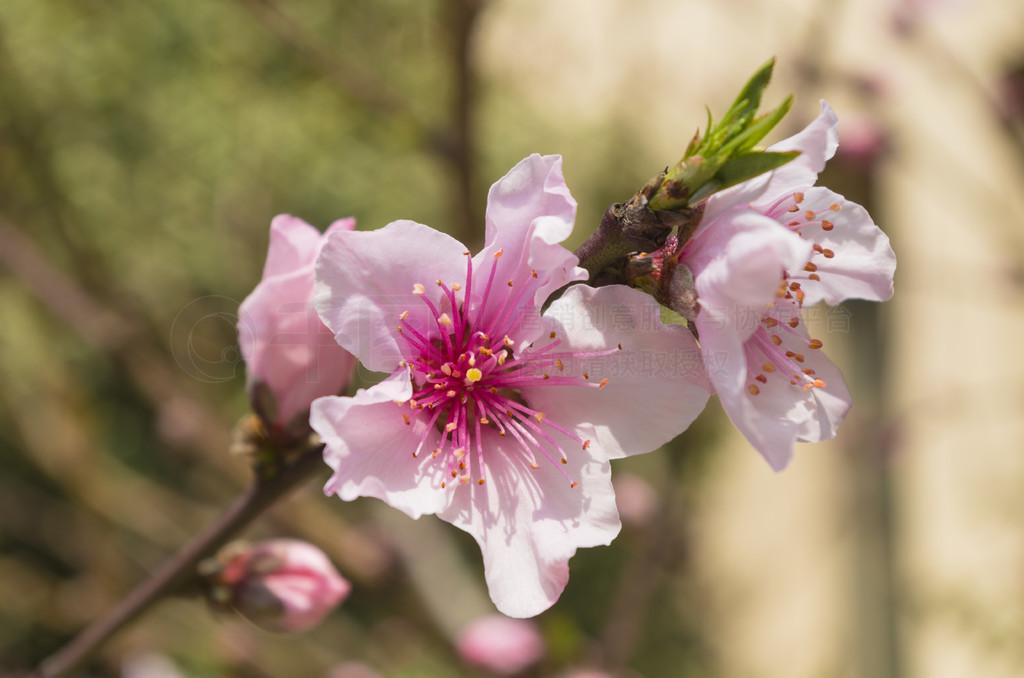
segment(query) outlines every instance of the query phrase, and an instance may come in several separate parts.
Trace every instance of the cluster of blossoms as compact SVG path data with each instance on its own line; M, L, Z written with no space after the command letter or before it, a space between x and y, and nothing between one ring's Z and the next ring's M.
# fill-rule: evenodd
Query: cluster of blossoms
M670 255L692 272L700 310L693 318L709 378L729 418L777 471L789 464L795 441L816 442L833 438L852 401L839 371L822 352L823 340L811 337L801 316L802 308L822 302L833 306L847 299L883 301L892 296L895 258L887 237L862 207L823 187L814 186L819 174L837 149L837 118L824 101L821 114L801 132L769 148L775 151L800 151L800 156L772 173L711 196L697 232Z
M475 255L453 237L415 222L398 221L373 231L354 231L351 221L338 222L323 235L291 216L275 219L263 282L242 307L240 328L254 402L286 429L309 408L309 424L325 443L324 459L334 472L324 490L345 500L374 496L414 518L433 513L472 535L482 551L487 584L497 609L509 616L529 617L555 603L568 581L568 561L578 548L609 544L621 530L609 461L655 450L689 426L715 392L732 421L776 470L789 463L794 443L832 438L851 401L840 374L808 332L800 311L815 302L834 304L850 298L884 300L891 295L895 260L887 239L861 207L814 183L836 148L836 118L824 103L821 117L773 150L801 152L795 160L774 171L715 194L704 202L701 224L685 242L672 241L658 254L664 267L689 271L696 300L689 326L662 323L660 305L647 293L624 285L590 286L576 256L560 244L572 233L576 210L557 156L528 156L491 187L488 197L484 248ZM353 357L369 370L389 376L352 396L338 396L351 374Z

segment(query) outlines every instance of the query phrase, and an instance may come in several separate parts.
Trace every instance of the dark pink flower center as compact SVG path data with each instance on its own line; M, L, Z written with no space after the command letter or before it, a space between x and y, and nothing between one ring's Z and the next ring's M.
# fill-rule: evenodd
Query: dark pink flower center
M554 331L548 334L542 346L535 342L521 348L509 333L521 326L524 315L532 309L538 275L534 272L498 283L495 277L502 251L498 249L491 262L490 271L479 300L473 297L473 264L468 252L465 285L436 280L444 295L438 305L429 300L423 284L415 284L413 291L428 308L431 321L427 327L418 329L408 322L408 311L400 314L398 331L406 342L403 365L411 369L415 391L409 400L398 404L409 407L413 414L402 414L406 424L411 425L413 417L423 417L428 423L412 456L417 458L426 451L446 466L442 489L451 481L485 483L484 466L483 430L488 427L513 440L531 468L538 469L544 462L558 469L573 488L578 484L561 468L568 463L565 445L580 445L585 451L591 443L532 407L522 398L521 389L532 387L581 386L603 390L608 380L592 383L586 371L580 376L565 375L566 363L607 355L619 349L587 352L557 350L562 342ZM497 284L516 289L504 295L495 294Z

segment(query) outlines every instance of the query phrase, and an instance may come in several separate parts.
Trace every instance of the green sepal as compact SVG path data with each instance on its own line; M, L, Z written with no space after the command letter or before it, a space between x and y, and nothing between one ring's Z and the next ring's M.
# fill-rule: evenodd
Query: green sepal
M736 99L722 120L718 125L725 126L738 122L742 124L752 119L760 105L763 93L771 80L776 59L773 57L760 67L751 77L741 90Z
M757 118L741 133L736 136L723 146L720 152L729 157L734 153L740 153L750 150L770 132L782 119L789 111L792 105L793 98L791 94L774 110Z
M762 151L755 151L736 156L727 161L715 174L713 178L701 186L694 194L689 197L689 204L696 204L714 193L774 170L786 164L800 155L799 151L776 152Z

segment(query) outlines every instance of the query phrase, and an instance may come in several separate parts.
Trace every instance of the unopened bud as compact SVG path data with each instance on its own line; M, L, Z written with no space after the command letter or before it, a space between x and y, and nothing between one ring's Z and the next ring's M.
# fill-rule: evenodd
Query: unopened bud
M514 675L538 661L544 653L544 643L534 624L528 621L510 618L499 615L489 615L476 619L460 632L457 642L457 648L461 657L468 663L500 675Z
M280 539L266 541L251 545L233 544L222 550L217 557L201 564L200 573L208 582L207 597L216 607L235 610L261 628L279 632L301 632L316 626L331 610L348 596L351 586L337 571L323 552L311 544L299 540Z

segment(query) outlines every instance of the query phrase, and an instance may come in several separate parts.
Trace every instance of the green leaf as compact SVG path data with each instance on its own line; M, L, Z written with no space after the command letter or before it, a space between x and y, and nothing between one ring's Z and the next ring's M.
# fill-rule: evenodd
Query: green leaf
M717 190L721 190L774 170L786 164L800 155L799 151L776 152L756 151L735 156L722 165L714 177L714 181L719 184Z
M772 77L775 61L774 56L760 67L747 82L728 111L719 124L724 127L738 122L742 126L754 116L760 104L762 96Z
M723 151L743 153L750 150L774 128L790 110L793 99L791 94L774 110L755 119L750 126L723 148Z

